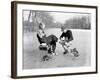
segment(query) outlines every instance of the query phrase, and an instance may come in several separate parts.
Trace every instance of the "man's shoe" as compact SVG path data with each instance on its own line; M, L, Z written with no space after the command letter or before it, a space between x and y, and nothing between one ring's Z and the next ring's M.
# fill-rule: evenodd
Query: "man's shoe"
M68 50L64 50L66 51L62 53L65 54L63 55L68 54Z

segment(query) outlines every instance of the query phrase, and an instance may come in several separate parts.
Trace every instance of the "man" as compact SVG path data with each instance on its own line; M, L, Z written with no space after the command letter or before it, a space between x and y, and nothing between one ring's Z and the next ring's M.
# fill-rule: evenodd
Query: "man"
M60 43L64 49L65 50L63 54L69 53L70 51L70 47L72 44L73 37L72 32L71 30L67 30L64 26L62 28L61 26L62 35L61 33L60 39Z

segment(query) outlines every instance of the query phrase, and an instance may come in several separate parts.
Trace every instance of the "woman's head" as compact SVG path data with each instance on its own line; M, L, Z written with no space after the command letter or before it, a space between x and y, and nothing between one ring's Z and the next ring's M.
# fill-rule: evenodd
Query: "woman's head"
M44 29L45 28L45 24L44 23L40 23L39 25L39 29Z

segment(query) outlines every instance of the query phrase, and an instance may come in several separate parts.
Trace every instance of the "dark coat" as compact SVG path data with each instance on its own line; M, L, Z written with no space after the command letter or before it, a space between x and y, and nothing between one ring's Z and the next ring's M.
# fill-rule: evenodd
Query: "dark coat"
M67 31L62 33L60 37L60 39L64 37L69 39L66 41L69 42L73 40L72 30L71 32L71 30L67 30Z

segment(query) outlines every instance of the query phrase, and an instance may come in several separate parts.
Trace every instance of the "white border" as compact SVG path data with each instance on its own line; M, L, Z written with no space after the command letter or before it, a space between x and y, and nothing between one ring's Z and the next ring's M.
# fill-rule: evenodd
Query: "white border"
M96 34L94 34L96 30L96 25L95 20L96 22L95 18L96 20L95 16L96 17L95 15L96 11L95 9L87 8L81 8L65 7L53 6L37 5L33 5L21 4L17 4L17 76L28 76L37 75L52 74L57 74L66 73L70 73L85 72L91 72L95 71L96 67L95 65L96 59L95 60L96 56L96 53L95 55L96 50L95 46L96 42L95 39L96 35L95 37ZM92 42L91 47L91 66L89 67L80 67L74 68L76 67L72 68L74 67L68 68L60 68L44 69L36 69L26 70L22 70L22 11L23 9L34 10L38 10L53 11L57 11L72 12L80 12L87 13L91 13L91 36L92 34L91 39L91 44Z

